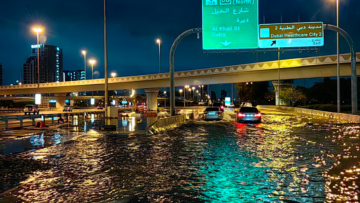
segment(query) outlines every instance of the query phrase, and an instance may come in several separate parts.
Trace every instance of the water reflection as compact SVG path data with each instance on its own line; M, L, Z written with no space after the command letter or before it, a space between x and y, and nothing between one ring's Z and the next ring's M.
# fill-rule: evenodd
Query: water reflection
M132 202L289 202L347 202L357 202L360 170L359 161L359 127L352 125L339 125L315 120L311 126L308 119L300 116L282 115L265 115L263 124L240 124L221 122L204 122L190 123L167 133L151 136L133 136L123 133L100 133L90 128L85 134L78 134L75 140L63 142L67 135L60 132L54 134L50 142L62 144L21 155L19 159L32 161L31 163L41 169L28 172L22 186L6 197L16 198L15 202L34 202L67 201L80 202L111 202L115 201ZM111 119L107 122L117 121L118 128L131 132L142 125L146 126L150 120L138 125L135 118L123 118L118 120ZM9 182L6 177L0 175L0 181ZM42 163L51 168L40 168ZM45 147L48 140L45 135ZM33 160L41 160L41 164L37 162Z
M44 137L44 133L40 134L42 135L34 135L30 136L29 140L30 142L33 146L40 146L44 147L45 142Z

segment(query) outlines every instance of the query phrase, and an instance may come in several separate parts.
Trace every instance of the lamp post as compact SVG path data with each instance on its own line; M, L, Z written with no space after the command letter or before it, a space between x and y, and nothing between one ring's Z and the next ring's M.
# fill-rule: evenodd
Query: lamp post
M161 73L161 40L159 39L157 39L156 42L158 44L159 48L159 73Z
M38 89L39 87L40 79L40 75L39 71L40 67L39 52L40 48L39 39L39 33L43 31L42 30L41 28L34 28L33 31L37 33L37 66L38 82Z
M91 63L92 69L92 81L94 79L93 76L93 69L94 65L96 62L96 60L92 59L90 60L89 61L90 65ZM92 92L92 97L93 95L93 90Z
M107 28L106 11L106 0L104 0L104 65L105 83L105 115L107 115L107 107L109 103L108 98L108 61L107 44Z
M193 87L192 86L193 94L193 103L194 101L195 89L197 88Z
M166 108L167 96L166 98L167 91L164 91L163 93L165 97L164 107Z
M82 54L84 57L84 65L85 77L85 81L86 79L86 56L87 52L84 50L82 50Z
M161 72L161 40L160 39L156 39L156 43L158 44L159 50L159 75ZM162 89L161 87L160 91Z
M111 75L114 79L115 78L117 74L114 72L112 72Z
M337 64L337 110L339 114L341 111L341 107L340 86L340 66L339 49L339 33L337 32ZM336 0L337 10L337 27L339 27L339 0Z
M186 91L189 87L189 85L185 85L184 88L184 107L186 107Z
M180 95L180 99L181 97L181 95L183 91L183 89L180 89L179 91ZM185 104L184 102L184 106L185 108Z

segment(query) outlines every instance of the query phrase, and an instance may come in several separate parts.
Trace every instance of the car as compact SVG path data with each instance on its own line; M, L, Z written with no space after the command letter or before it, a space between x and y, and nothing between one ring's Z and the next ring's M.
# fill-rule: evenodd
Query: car
M72 112L72 107L70 106L66 106L63 108L63 112Z
M219 107L208 107L210 108L206 108L204 112L204 120L221 120L223 116L223 112L221 111Z
M241 107L253 107L252 103L250 102L242 102L240 106Z
M234 108L236 106L233 104L231 104L226 107L230 108Z
M97 109L103 109L103 107L102 106L98 106Z
M36 112L39 116L39 111L40 111L38 107L38 105L26 105L24 109L24 113L25 115L29 114L30 115L32 113L36 114Z
M239 122L255 122L260 123L261 121L261 113L257 108L253 107L241 107L237 113L236 116L236 121Z

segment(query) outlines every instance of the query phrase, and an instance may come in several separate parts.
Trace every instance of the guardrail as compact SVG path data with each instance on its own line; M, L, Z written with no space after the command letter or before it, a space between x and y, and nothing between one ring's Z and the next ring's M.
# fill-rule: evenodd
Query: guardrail
M30 120L31 120L31 126L35 126L36 124L35 120L43 117L43 121L45 121L50 118L53 125L56 119L56 117L61 118L64 116L65 120L65 122L68 122L68 117L76 115L85 117L85 113L88 114L103 114L106 112L102 111L97 111L91 112L69 112L50 114L30 115L24 116L26 115L8 116L0 116L0 122L1 120L4 124L4 130L9 129L9 121L19 121L19 125L14 127L15 128L19 127L21 128L25 126L23 124L25 119Z
M0 109L0 114L3 113L19 113L24 112L24 109L2 109L1 111Z
M151 134L155 134L160 132L165 131L171 128L176 127L186 121L187 115L185 114L183 115L173 116L171 117L160 119L147 129L147 133L148 132Z

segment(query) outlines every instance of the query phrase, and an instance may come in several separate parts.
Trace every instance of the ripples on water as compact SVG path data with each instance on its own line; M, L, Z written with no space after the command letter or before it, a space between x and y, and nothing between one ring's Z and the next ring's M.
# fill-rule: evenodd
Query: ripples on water
M301 202L333 202L337 200L356 202L358 197L358 179L360 171L358 154L359 150L358 128L351 125L337 125L324 122L320 124L308 125L307 118L284 115L267 115L262 124L236 124L232 122L199 122L187 124L165 134L153 136L129 136L109 134L105 135L92 131L72 141L52 147L42 149L12 158L16 160L0 166L2 174L0 180L8 181L12 170L23 171L18 167L24 167L23 173L27 174L22 185L6 195L5 200L9 202L21 201L34 202L62 201L69 202L278 202L282 200Z

